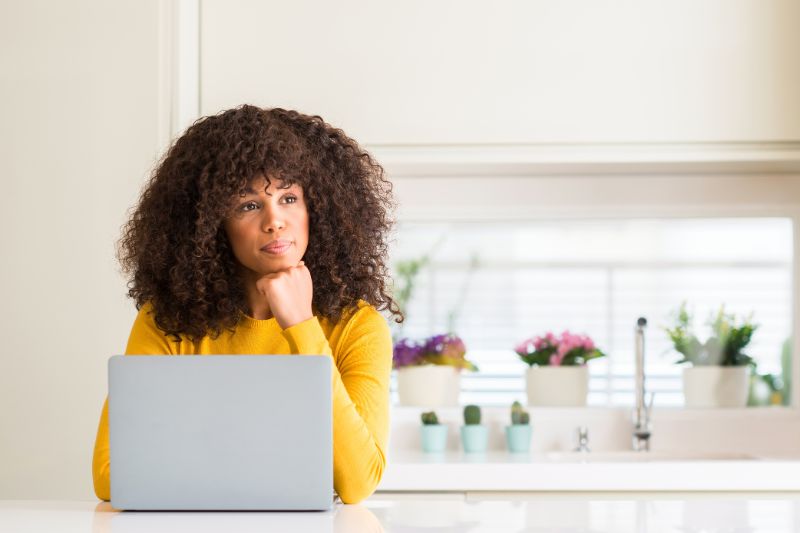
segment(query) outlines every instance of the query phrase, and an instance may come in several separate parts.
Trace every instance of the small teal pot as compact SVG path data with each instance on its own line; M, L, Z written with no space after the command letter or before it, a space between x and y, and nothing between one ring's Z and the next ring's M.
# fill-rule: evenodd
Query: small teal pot
M488 436L488 428L483 425L463 425L461 428L461 434L462 444L465 452L470 453L483 453L487 450Z
M421 438L422 450L427 453L440 453L444 451L446 447L447 437L447 425L441 424L434 425L421 425Z
M506 426L505 430L508 449L510 453L528 453L530 449L531 437L532 432L530 424L522 424L516 425Z

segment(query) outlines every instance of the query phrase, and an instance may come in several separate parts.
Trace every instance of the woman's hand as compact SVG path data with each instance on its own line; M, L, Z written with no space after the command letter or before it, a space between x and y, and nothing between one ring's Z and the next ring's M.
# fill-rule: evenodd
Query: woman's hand
M313 317L312 306L313 286L310 272L301 260L297 266L263 276L255 283L259 292L267 299L270 311L282 329L286 329Z

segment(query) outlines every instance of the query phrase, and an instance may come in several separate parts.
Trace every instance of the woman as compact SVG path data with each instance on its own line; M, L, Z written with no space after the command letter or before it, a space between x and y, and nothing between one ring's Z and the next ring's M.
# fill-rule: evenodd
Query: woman
M386 236L390 227L391 187L379 165L351 139L319 118L281 109L263 109L247 105L196 121L171 148L148 183L120 241L119 260L130 278L128 295L135 300L138 311L128 342L125 354L328 354L334 359L333 394L334 487L344 503L356 503L374 492L384 470L388 433L389 385L392 351L389 329L379 310L387 310L401 322L403 316L387 291ZM99 499L110 500L107 399L101 415L93 457L94 488Z

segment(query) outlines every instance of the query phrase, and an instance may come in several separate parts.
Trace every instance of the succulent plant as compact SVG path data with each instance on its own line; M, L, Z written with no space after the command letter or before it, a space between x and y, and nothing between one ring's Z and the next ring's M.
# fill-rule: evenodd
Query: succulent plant
M479 425L481 421L481 411L479 406L475 405L467 405L464 409L464 417L465 425Z
M529 413L523 409L522 405L518 401L514 401L511 407L511 417L512 425L525 425L529 424Z
M421 418L423 425L438 425L439 423L437 415L433 410L429 412L424 412L421 414Z

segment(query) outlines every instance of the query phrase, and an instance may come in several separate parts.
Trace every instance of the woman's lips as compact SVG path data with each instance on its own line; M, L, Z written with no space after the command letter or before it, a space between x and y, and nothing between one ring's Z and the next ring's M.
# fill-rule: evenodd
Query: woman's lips
M292 243L289 241L282 240L278 240L270 243L261 248L261 250L272 255L281 255L287 251L290 247Z

